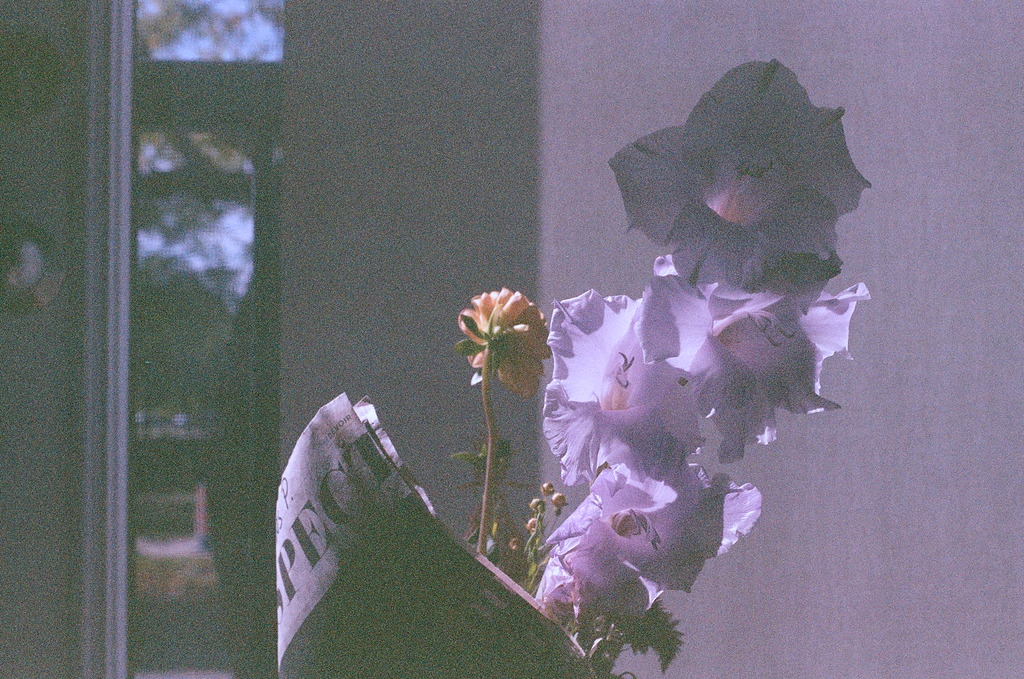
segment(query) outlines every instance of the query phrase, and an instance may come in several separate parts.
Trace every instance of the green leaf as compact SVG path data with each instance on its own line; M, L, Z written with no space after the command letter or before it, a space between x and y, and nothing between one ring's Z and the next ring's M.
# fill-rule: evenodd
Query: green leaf
M451 455L451 458L454 459L472 462L474 463L481 458L477 453L466 451L460 451L462 452L455 453Z
M485 349L485 346L477 343L470 339L466 339L455 343L455 349L458 354L468 357L473 356Z
M500 459L504 458L508 458L512 456L514 452L509 441L503 438L498 438L495 442L495 447L494 451L495 457Z
M479 337L483 338L483 335L480 331L475 321L472 317L471 317L464 314L460 315L460 319L467 329L471 332Z
M674 619L658 599L643 616L631 617L623 617L617 621L624 640L631 648L635 654L642 654L654 649L658 657L663 674L677 655L682 645L682 634L677 628L679 621Z

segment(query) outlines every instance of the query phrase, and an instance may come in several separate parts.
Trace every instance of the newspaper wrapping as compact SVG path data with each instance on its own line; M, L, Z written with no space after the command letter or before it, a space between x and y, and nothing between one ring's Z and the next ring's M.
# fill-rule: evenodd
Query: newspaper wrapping
M578 646L539 611L530 597L484 559L475 557L435 518L428 498L403 464L379 422L374 407L364 399L353 406L344 393L322 407L299 438L283 473L277 499L276 544L279 676L283 679L373 678L384 677L503 679L560 676L568 679L592 676Z

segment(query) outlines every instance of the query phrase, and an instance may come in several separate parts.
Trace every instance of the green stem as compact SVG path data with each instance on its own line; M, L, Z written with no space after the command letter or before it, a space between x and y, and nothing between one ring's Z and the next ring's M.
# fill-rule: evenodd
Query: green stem
M492 410L490 387L493 367L490 347L484 349L484 361L481 373L481 387L485 422L487 430L486 447L486 458L479 530L477 548L479 554L486 555L487 536L489 532L489 516L490 486L494 461L494 451L497 438L497 433Z
M592 644L587 655L591 665L600 677L611 677L618 676L612 674L615 664L625 645L624 639L618 634L614 623L610 623L607 629L597 632L603 636L599 636Z

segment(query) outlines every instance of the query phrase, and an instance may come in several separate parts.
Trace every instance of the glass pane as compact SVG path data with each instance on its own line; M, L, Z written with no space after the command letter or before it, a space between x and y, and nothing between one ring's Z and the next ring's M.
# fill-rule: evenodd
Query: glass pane
M235 145L228 142L219 136L209 132L189 131L149 130L138 134L138 151L136 171L140 175L145 176L157 173L169 173L186 168L189 156L207 169L230 174L252 175L254 171L252 162L248 155Z
M194 677L231 678L231 658L221 589L224 560L217 480L228 448L224 391L238 359L231 354L238 316L252 278L254 227L250 157L243 150L206 131L150 130L139 133L133 219L137 241L132 281L130 395L133 411L131 459L131 522L134 570L131 654L137 677Z
M139 135L139 150L136 168L137 173L141 175L148 175L157 172L169 172L183 168L186 159L163 131L148 131Z
M139 37L144 53L154 60L167 61L249 61L270 62L281 61L283 52L283 0L138 0L136 15Z
M137 275L143 294L171 286L185 307L167 311L196 314L205 320L203 326L185 323L184 332L216 332L222 340L230 329L230 317L247 290L252 271L253 216L250 207L228 200L201 200L185 194L149 199L137 212L151 219L139 225L137 233ZM166 346L169 338L159 332L171 328L157 328L154 340ZM212 345L203 344L213 354ZM208 360L210 356L195 359Z

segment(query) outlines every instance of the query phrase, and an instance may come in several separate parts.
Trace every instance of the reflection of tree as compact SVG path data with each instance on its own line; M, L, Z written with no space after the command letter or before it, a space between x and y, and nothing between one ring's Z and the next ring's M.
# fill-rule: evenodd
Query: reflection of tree
M280 61L283 49L283 0L139 0L136 18L140 34L152 58L162 60L232 61L237 60Z
M152 264L145 273L138 271L131 290L132 356L131 377L135 410L144 410L167 416L180 412L193 414L217 412L215 400L218 386L226 365L225 348L230 335L233 316L221 299L193 277L167 266L159 272L160 264Z
M246 289L252 269L252 215L246 207L227 201L201 201L187 195L178 194L163 198L140 201L135 211L138 233L139 256L136 274L159 284L168 284L171 275L177 273L186 274L200 282L207 290L215 294L233 311Z
M132 288L132 388L137 410L145 410L165 415L176 413L215 413L218 409L214 399L225 365L225 347L230 335L234 314L251 272L252 222L245 209L236 204L221 202L206 203L183 194L138 202L135 216L138 224L139 252ZM225 218L238 211L238 221L225 226Z
M252 160L244 150L241 142L227 139L224 133L216 134L206 131L190 131L171 128L159 130L145 130L137 133L139 150L136 171L143 176L158 172L162 173L178 171L190 165L192 170L230 174L240 173L250 175L254 172Z
M136 170L139 175L148 175L154 172L169 172L180 168L184 163L184 157L165 132L158 130L146 130L137 132L138 146L138 152Z

